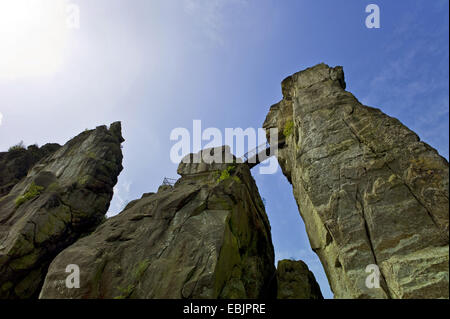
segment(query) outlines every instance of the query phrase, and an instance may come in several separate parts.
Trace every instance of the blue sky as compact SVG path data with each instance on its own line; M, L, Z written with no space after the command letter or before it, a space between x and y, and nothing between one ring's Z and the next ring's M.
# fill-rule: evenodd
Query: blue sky
M127 201L140 197L142 193L156 190L164 177L177 177L175 164L171 163L169 153L173 143L169 139L171 130L177 127L192 129L192 120L201 119L203 127L232 128L261 127L270 106L282 99L280 82L291 74L321 62L344 66L347 88L364 104L377 107L400 120L448 159L449 130L449 21L447 0L420 1L304 0L240 0L132 0L70 0L80 8L80 29L70 29L53 52L63 63L49 73L38 75L5 76L0 69L0 152L22 140L27 144L54 142L63 143L85 129L121 120L123 125L124 145L124 167L109 214L117 214ZM332 297L325 275L317 258L311 249L289 185L280 170L275 175L259 175L256 168L253 173L261 194L266 200L277 259L288 258L303 259L314 273L326 297ZM364 22L366 17L365 8L369 3L378 4L381 10L381 29L366 29ZM44 53L33 55L37 47L23 46L30 52L27 58L41 66ZM7 61L9 46L0 50L0 60ZM14 30L0 24L5 35Z

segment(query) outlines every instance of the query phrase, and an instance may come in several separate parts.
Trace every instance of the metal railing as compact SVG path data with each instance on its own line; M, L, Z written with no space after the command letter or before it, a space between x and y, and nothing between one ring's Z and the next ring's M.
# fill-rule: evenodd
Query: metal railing
M248 162L249 160L250 159L255 158L257 155L270 148L270 144L268 142L264 142L266 143L261 144L255 148L248 152L244 154L243 159L244 162Z
M162 184L164 185L171 186L173 187L177 180L178 179L169 178L165 177Z

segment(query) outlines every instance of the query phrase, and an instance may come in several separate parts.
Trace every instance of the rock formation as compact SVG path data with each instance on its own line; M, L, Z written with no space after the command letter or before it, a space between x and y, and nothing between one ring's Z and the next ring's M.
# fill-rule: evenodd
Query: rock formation
M274 254L268 217L249 168L255 165L235 158L226 147L208 149L184 158L177 171L181 177L174 185L162 184L156 193L148 193L129 203L121 213L110 219L105 218L118 176L122 169L121 124L113 122L109 129L105 126L81 133L62 147L56 144L15 148L0 154L0 298L226 298L323 299L313 275L302 261L281 260L274 268ZM342 68L321 64L290 76L282 82L283 100L271 107L264 124L270 141L270 128L277 128L280 134L277 157L284 174L290 182L313 249L318 254L336 298L449 298L448 162L397 120L374 108L363 105L347 90ZM77 265L80 271L80 287L74 290L66 286L68 265Z
M323 299L319 286L315 279L313 273L309 270L307 265L301 260L297 261L285 259L278 262L277 269L277 299Z
M291 182L300 213L305 223L311 246L321 260L336 298L449 298L448 272L449 249L448 244L448 195L449 187L448 162L426 143L421 142L418 136L395 119L384 114L379 109L364 106L350 93L345 90L344 72L341 67L330 68L324 63L287 77L282 83L283 100L271 107L264 124L264 129L277 128L284 136L278 154L278 160L285 176ZM366 267L372 264L378 266L380 271L380 288L368 288Z
M144 194L141 199L130 202L122 212L106 221L90 235L81 239L58 255L51 264L41 293L40 298L267 298L276 296L274 257L269 222L256 185L246 164L238 163L225 164L201 160L197 163L189 163L185 160L179 165L178 172L182 177L173 185L162 185L156 193ZM80 289L66 289L65 280L68 275L65 271L67 264L78 264L80 271ZM204 150L209 154L228 155L226 147ZM199 153L189 155L186 159L201 158Z
M74 242L83 234L92 230L103 220L113 194L113 188L117 181L117 177L122 169L122 154L120 145L123 141L120 123L113 123L109 129L104 125L92 130L83 132L60 148L54 145L45 146L40 149L14 150L12 154L0 154L1 186L17 183L0 200L0 298L22 298L37 297L49 264L58 253ZM38 158L49 154L33 166L32 165ZM38 155L29 154L32 151ZM3 189L11 188L7 186Z
M35 145L31 145L26 149L20 145L13 146L8 152L0 152L0 198L7 194L13 187L16 184L27 175L27 173L32 166L44 157L54 152L61 147L59 144L46 144L40 148Z

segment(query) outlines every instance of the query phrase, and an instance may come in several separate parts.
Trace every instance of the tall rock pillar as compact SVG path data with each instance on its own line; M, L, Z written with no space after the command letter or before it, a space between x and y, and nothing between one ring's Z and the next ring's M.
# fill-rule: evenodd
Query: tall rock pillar
M448 274L449 239L448 226L449 215L448 196L449 184L448 163L435 149L420 141L419 137L396 119L385 115L378 109L362 105L353 95L345 90L345 81L342 67L331 68L323 63L286 78L282 83L283 100L271 107L263 126L269 132L268 128L278 128L285 143L278 150L278 159L284 174L290 182L313 249L318 255L324 267L336 298L449 298ZM377 267L380 272L380 288L373 287L374 279L368 275L376 275Z

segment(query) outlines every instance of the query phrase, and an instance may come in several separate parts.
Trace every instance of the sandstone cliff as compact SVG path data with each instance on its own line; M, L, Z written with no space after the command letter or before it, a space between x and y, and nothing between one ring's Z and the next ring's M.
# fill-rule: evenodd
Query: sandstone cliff
M311 246L321 260L336 298L449 298L448 274L448 195L449 187L448 162L432 148L419 140L418 136L395 119L384 114L379 109L364 106L350 93L345 90L344 74L341 67L330 68L324 63L287 77L282 83L283 100L271 107L263 128L277 128L282 132L284 145L278 150L278 159L284 174L292 184L299 211L305 223ZM378 265L381 272L381 288L368 288L365 283L368 275L365 270L369 264Z
M296 261L287 259L285 260L279 260L277 267L277 299L323 299L319 286L315 279L313 273L309 270L307 265L301 260Z
M5 159L0 168L2 185L17 184L0 199L0 298L22 298L37 297L49 264L58 253L71 244L84 233L89 232L103 220L113 194L113 187L122 168L122 154L120 146L123 141L120 123L113 123L109 129L105 125L92 130L83 132L59 149L55 146L45 146L40 150L33 150L39 155L34 157L27 153L31 149L14 151L14 154L0 154L0 162ZM49 154L32 167L35 161L48 153Z
M12 147L10 151L6 152L0 152L0 197L6 195L20 180L26 176L30 168L40 160L54 152L61 147L59 144L47 144L39 148L33 144L26 149L20 145Z
M120 123L113 123L109 129L105 126L84 132L63 146L48 144L42 147L17 148L0 154L0 298L142 298L247 298L322 299L321 291L308 267L301 261L280 260L276 271L269 222L249 165L234 158L226 147L211 149L187 156L178 167L179 180L173 185L163 184L156 193L148 193L128 204L120 214L105 221L104 215L108 209L122 164ZM284 174L290 182L313 249L318 254L336 298L449 298L448 162L397 120L384 114L380 110L363 105L347 90L342 68L321 64L290 76L282 82L283 100L272 106L263 127L276 128L280 131L277 157ZM81 272L80 289L66 288L66 266L76 264ZM380 287L372 287L367 283L375 264L380 270ZM223 164L224 158L232 159L233 163Z
M157 193L144 194L141 199L130 202L123 212L109 219L90 235L81 239L58 255L50 266L40 298L267 298L276 296L274 257L269 222L256 185L246 164L201 163L180 163L178 173L182 176L174 186L162 184ZM81 272L79 289L67 289L65 285L67 275L65 271L67 264L77 264ZM225 153L226 149L218 148L204 151ZM200 155L190 154L190 159Z

